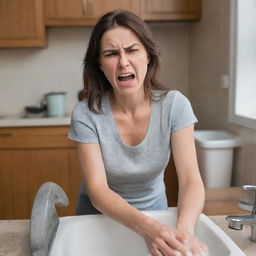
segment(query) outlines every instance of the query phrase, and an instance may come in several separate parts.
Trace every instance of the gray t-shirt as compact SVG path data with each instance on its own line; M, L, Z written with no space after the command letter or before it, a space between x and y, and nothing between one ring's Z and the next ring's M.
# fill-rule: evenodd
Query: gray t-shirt
M99 143L103 158L108 184L110 188L121 196L129 203L139 210L159 210L167 208L167 202L165 193L164 176L164 171L168 163L170 155L170 134L197 122L190 103L186 97L177 91L173 90L168 92L163 98L157 101L152 101L151 106L151 114L147 132L143 140L137 146L129 146L124 143L119 135L112 113L108 96L103 96L102 103L103 114L95 114L89 110L86 100L79 102L72 112L71 126L68 135L69 138L78 142L87 143ZM154 92L158 94L159 90Z

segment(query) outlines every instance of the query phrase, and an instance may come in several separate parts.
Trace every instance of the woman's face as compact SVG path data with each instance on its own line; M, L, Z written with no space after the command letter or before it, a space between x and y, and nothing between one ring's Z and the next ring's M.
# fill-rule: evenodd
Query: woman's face
M115 94L125 95L130 94L139 93L144 93L144 81L147 71L147 66L149 62L149 59L145 48L135 33L131 30L125 27L121 26L117 26L105 32L102 38L100 48L100 67L101 69L112 86Z

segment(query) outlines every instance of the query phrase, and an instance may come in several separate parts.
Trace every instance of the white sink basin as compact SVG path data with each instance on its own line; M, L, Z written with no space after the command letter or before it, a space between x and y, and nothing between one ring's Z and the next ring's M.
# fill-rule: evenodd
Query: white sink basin
M109 218L103 215L89 215L85 216L81 216L61 217L58 229L49 255L52 256L147 256L151 255L148 250L142 237L125 227L115 222ZM196 230L196 234L198 238L206 243L209 248L210 256L246 256L235 243L215 224L205 215L201 213ZM175 226L177 209L175 208L170 208L165 211L157 211L143 212L146 214L170 226Z

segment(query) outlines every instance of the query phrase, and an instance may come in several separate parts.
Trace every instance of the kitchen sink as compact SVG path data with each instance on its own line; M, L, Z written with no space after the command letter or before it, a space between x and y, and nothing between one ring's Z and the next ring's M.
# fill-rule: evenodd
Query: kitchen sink
M151 256L142 237L120 224L103 215L86 215L82 216L59 217L60 222L57 230L56 235L51 247L49 256L69 256L73 255L80 256L121 256ZM195 232L197 237L205 243L206 243L209 249L209 255L214 256L246 256L237 245L213 222L205 215L201 213ZM175 226L177 212L177 208L169 208L168 210L162 211L149 211L144 213L170 226Z

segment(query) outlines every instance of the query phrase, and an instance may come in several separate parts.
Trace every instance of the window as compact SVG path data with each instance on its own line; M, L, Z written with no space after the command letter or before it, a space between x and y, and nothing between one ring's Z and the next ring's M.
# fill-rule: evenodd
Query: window
M231 122L244 126L256 129L256 0L233 0L231 7L231 65L230 76L231 80L230 87L229 118Z

